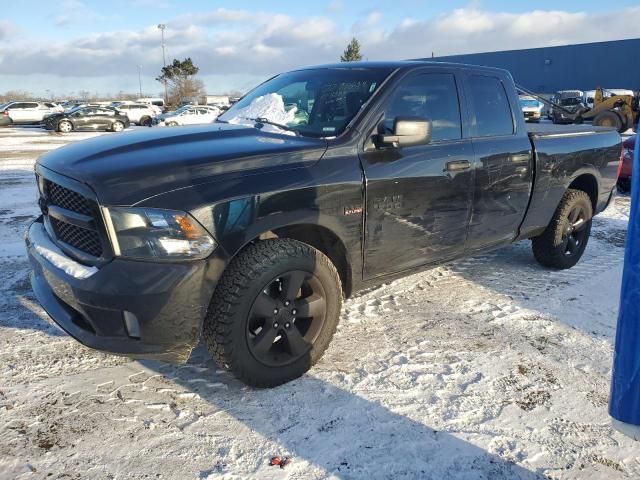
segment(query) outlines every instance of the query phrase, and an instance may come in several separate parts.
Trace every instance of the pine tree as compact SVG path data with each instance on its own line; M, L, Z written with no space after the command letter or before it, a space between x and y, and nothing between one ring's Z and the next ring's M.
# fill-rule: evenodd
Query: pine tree
M171 64L162 68L162 74L155 79L161 83L167 83L170 93L170 103L176 104L181 101L190 100L202 93L204 89L203 82L194 77L200 71L198 67L194 65L191 58L186 58L183 60L174 59Z
M351 42L348 45L341 57L341 62L361 61L363 57L360 51L360 44L356 38L352 38Z

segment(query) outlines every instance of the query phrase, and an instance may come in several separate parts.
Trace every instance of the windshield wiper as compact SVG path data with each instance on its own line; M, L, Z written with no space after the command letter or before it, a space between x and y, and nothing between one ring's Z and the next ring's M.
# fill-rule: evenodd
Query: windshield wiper
M219 119L220 118L216 118L215 123L229 123L228 121Z
M292 132L299 136L300 135L298 131L286 125L271 121L266 118L262 117L253 118L243 117L246 120L256 122L256 128L262 128L263 125L266 124L274 126L283 130Z

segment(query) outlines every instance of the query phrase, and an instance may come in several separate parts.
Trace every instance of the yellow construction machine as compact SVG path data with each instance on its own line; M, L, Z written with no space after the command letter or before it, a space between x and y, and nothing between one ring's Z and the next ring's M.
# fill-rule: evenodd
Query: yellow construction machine
M605 90L599 87L596 91L594 98L593 106L590 110L580 113L581 120L592 120L593 126L603 126L614 127L620 132L624 132L630 128L637 129L638 119L640 114L639 99L637 95L615 95L607 96Z
M636 132L640 115L640 99L637 92L635 95L617 95L604 89L599 87L596 91L592 108L582 107L572 110L558 104L540 96L533 92L521 86L516 84L517 90L521 93L532 96L554 109L562 110L564 118L576 124L580 124L587 120L592 120L593 126L602 126L614 128L621 133L631 128Z

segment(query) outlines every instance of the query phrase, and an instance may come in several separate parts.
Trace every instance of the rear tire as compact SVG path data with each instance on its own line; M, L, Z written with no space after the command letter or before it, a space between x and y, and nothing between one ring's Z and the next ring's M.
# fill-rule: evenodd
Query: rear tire
M624 179L618 179L617 184L617 188L618 192L623 194L627 194L630 192L631 188L631 180L630 178L626 178Z
M333 264L323 253L303 243L288 239L270 239L250 245L233 260L223 275L212 298L204 323L203 336L210 353L218 363L248 385L259 387L273 387L290 381L304 374L319 360L331 341L338 324L342 300L342 290L339 276Z
M542 234L532 239L532 245L534 256L539 263L544 266L557 269L565 269L573 267L580 259L587 245L591 229L593 213L591 199L584 191L569 189L565 194L550 223Z
M116 121L112 124L111 129L114 132L119 132L123 131L125 127L123 123L119 121Z
M613 111L609 110L600 113L594 118L592 122L594 126L611 127L616 129L620 133L626 131L626 120L623 121L620 115Z

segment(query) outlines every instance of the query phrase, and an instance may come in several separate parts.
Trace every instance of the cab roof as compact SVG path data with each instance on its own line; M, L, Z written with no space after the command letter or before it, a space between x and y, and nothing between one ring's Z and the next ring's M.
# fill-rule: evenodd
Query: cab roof
M509 71L503 69L492 67L459 63L434 61L435 60L417 60L380 61L336 62L338 63L323 64L304 67L293 70L296 71L318 69L401 69L414 67L429 66L450 68L457 69L469 69L504 73Z

